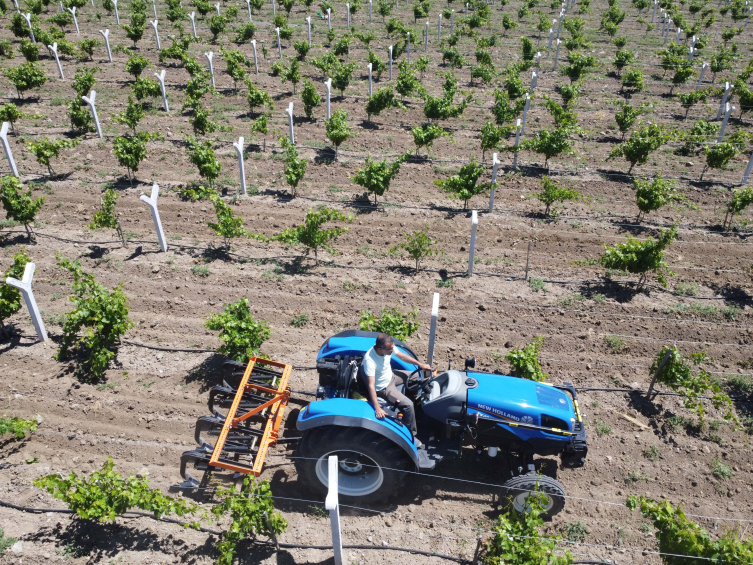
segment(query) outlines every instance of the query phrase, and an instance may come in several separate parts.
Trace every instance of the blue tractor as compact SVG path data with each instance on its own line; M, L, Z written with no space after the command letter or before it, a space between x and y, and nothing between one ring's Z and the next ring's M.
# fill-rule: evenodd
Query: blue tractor
M585 429L578 407L576 389L570 384L555 386L514 377L474 371L475 359L466 360L464 370L451 369L424 376L421 370L392 356L392 368L412 372L403 392L415 403L419 438L423 445L417 449L410 430L402 423L400 414L385 402L382 406L388 417L377 420L373 407L366 401L367 392L361 367L363 356L374 344L377 333L349 329L325 340L317 356L318 383L317 398L298 413L297 428L301 434L296 451L296 466L300 478L314 490L325 495L328 481L328 456L336 454L340 462L338 479L341 499L347 503L385 501L401 489L408 471L430 472L445 458L461 456L463 446L471 446L493 458L501 452L509 459L512 476L503 486L512 505L519 512L525 510L527 498L534 489L544 493L546 513L550 516L562 510L565 503L563 486L554 478L535 472L534 455L560 456L562 468L583 467L587 450ZM405 343L395 339L395 347L414 358L419 358Z

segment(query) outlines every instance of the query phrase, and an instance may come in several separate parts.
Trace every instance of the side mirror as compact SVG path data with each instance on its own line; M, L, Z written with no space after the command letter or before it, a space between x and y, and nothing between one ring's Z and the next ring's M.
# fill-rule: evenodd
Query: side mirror
M475 369L476 365L476 359L474 358L467 358L469 359L465 359L465 370L471 369Z

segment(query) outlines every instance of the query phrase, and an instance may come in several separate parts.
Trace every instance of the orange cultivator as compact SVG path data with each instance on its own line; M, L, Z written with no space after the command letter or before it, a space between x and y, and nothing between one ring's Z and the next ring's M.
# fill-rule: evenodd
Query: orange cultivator
M225 380L222 386L212 387L209 398L209 408L213 415L199 418L196 425L195 438L199 445L195 450L186 452L181 457L181 474L186 481L183 486L188 488L201 486L199 482L188 473L186 466L192 463L195 469L209 471L220 469L257 476L261 473L265 457L269 448L277 444L279 431L291 391L288 384L292 366L274 361L252 357L239 380L233 387ZM211 436L218 436L213 447L203 436L204 432ZM236 369L244 365L229 361L224 368ZM229 380L234 381L240 373L232 372ZM221 409L227 409L227 413L222 414Z

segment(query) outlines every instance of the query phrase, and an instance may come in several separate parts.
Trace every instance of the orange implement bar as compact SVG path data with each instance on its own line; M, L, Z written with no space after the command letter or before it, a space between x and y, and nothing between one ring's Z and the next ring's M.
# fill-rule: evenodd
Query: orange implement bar
M242 378L221 432L210 459L210 465L232 471L260 476L263 464L268 449L276 444L282 420L291 392L288 386L288 381L292 370L292 366L270 360L252 357ZM234 465L220 460L228 434L232 428L238 427L239 423L263 411L266 407L270 409L258 447L252 470L245 466ZM281 370L280 380L276 389L266 387L248 382L253 373L254 368L258 365L263 365L276 368ZM270 399L237 419L236 414L244 393L252 390L273 395Z

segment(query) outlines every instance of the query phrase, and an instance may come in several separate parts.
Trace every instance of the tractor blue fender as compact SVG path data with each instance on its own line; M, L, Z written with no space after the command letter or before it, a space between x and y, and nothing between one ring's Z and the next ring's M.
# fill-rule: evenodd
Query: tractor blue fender
M335 426L364 428L381 435L389 439L402 448L418 468L418 454L411 434L408 428L396 419L388 416L383 419L376 418L373 407L366 401L353 399L339 398L331 398L312 402L299 413L296 425L298 430L303 431L324 426Z

